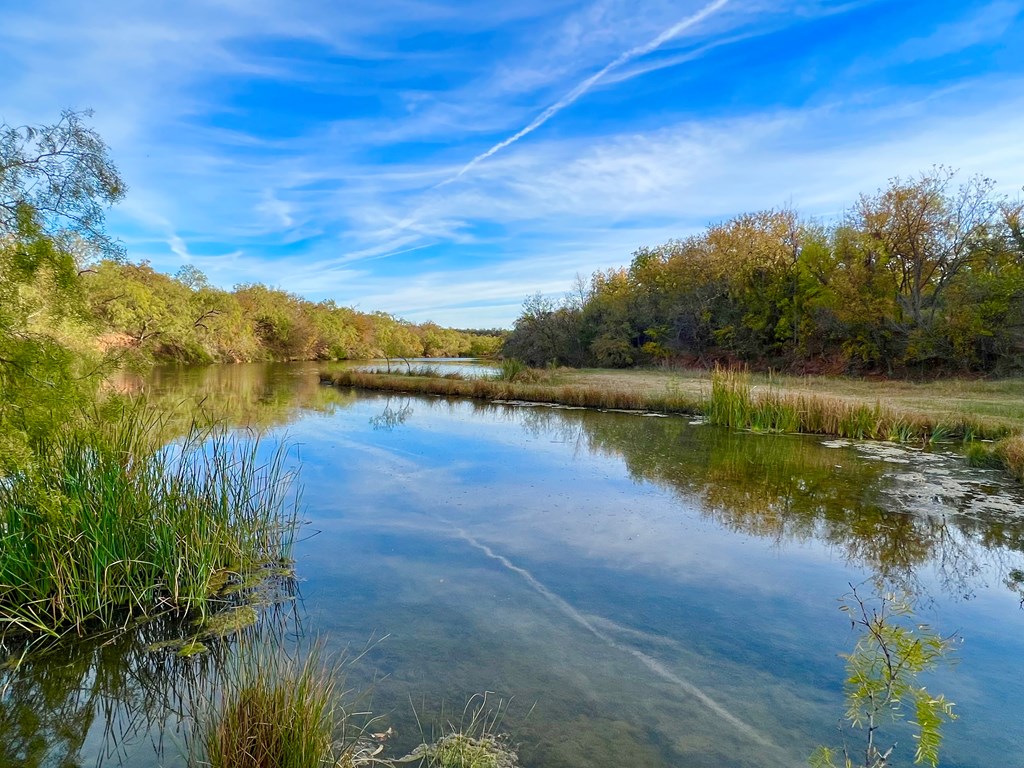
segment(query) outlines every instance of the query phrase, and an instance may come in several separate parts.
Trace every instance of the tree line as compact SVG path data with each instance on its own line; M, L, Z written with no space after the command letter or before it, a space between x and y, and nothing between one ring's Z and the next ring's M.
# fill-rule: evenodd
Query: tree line
M938 167L911 179L895 178L875 194L863 194L846 214L831 224L810 220L789 209L743 214L693 236L637 250L628 267L594 273L589 282L578 277L575 289L559 302L537 295L527 300L503 351L537 366L555 362L573 366L625 367L666 360L707 366L717 362L742 362L757 367L809 372L903 375L975 372L1009 373L1024 370L1024 203L996 194L993 180L975 176L958 184L954 170Z
M67 112L52 126L0 126L0 297L4 298L0 326L6 343L33 341L37 346L49 342L114 349L151 360L187 362L366 358L378 356L477 356L495 353L501 340L492 333L444 328L434 323L412 324L383 312L365 313L327 301L316 303L279 289L259 284L240 285L229 291L216 288L194 265L185 265L173 276L158 272L147 262L128 262L123 247L103 230L105 208L121 199L126 190L101 138L87 123L88 113Z
M82 271L81 286L89 315L95 323L98 343L104 348L156 360L192 363L274 360L310 360L418 357L476 357L494 354L500 345L500 336L442 327L434 323L412 324L384 312L364 313L329 301L313 302L283 290L260 284L236 285L232 291L215 288L195 265L185 265L173 276L157 272L150 264L104 259Z
M433 323L413 324L383 312L365 313L327 301L313 302L285 291L259 284L238 285L232 290L217 289L196 267L187 264L175 276L159 273L147 262L131 263L120 243L105 231L105 211L125 196L125 185L101 137L89 124L90 113L66 111L52 125L0 125L0 472L21 462L92 402L102 376L119 363L173 361L187 363L268 360L480 356L496 353L502 338L486 331L448 329Z

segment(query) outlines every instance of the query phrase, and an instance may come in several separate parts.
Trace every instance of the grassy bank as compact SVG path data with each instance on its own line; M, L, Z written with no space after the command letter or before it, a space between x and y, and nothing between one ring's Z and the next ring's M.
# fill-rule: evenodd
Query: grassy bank
M975 445L975 455L987 457L981 462L1002 467L1019 479L1024 479L1024 381L955 381L920 384L839 379L755 376L736 372L605 371L559 369L555 371L522 371L510 379L503 371L491 380L346 371L321 378L337 386L499 400L514 400L609 409L644 410L705 416L711 423L752 431L808 433L855 439L877 439L921 445L952 440ZM976 443L982 440L999 441L991 445Z
M561 384L549 380L519 381L456 378L449 374L443 377L391 374L345 370L321 379L337 386L367 389L477 398L492 400L513 400L596 408L642 410L657 410L662 412L695 414L700 412L700 400L685 394L666 392L659 395L618 388L593 386L575 383Z
M168 447L161 447L161 418L131 406L114 417L88 419L60 431L31 464L0 480L0 636L12 631L55 635L70 630L80 632L169 609L207 614L209 597L230 574L242 574L287 556L295 512L286 504L288 488L281 449L264 458L256 440L237 439L194 426L184 438Z

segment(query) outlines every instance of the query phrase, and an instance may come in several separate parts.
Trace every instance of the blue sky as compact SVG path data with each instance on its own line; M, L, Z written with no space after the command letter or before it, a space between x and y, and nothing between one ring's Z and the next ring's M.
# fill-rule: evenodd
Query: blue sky
M509 326L530 293L562 294L579 274L626 264L635 248L686 235L743 211L793 205L806 215L830 218L895 175L911 175L940 163L993 177L1007 195L1020 194L1024 170L1024 0L955 3L944 0L521 0L509 3L293 0L135 1L0 0L0 122L51 123L63 108L89 108L129 186L128 198L111 213L108 228L126 244L130 257L170 272L192 262L220 286L259 280L309 297L463 327Z

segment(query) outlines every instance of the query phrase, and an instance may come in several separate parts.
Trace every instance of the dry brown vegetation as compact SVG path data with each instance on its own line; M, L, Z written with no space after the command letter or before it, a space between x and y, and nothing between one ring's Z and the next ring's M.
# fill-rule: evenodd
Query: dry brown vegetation
M952 380L922 383L858 380L820 377L758 376L745 373L650 370L617 371L560 369L531 372L518 381L382 374L349 370L321 378L338 386L506 401L523 401L609 409L642 410L707 416L714 423L753 431L800 432L860 439L877 439L920 444L951 439L974 444L980 440L999 440L994 445L978 447L988 461L1004 468L1024 481L1024 380L983 381Z

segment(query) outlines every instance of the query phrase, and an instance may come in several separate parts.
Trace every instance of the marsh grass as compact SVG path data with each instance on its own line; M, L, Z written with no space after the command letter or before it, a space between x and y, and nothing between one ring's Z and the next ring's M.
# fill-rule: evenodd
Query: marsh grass
M970 464L977 467L1001 469L1008 473L1020 482L1024 482L1024 435L1015 435L993 443L988 444L976 443L970 443L967 448L967 457Z
M749 373L731 370L717 369L712 377L710 394L704 414L710 423L734 429L750 427L750 417L753 411Z
M409 365L406 369L396 368L389 371L381 368L373 368L362 371L373 375L412 377L422 377L455 380L462 380L468 378L460 371L444 371L435 366L425 365L414 366ZM326 379L330 381L332 375L328 374ZM321 382L325 380L322 373Z
M524 362L515 358L506 358L501 361L498 371L494 375L495 380L513 382L523 377L527 373L528 368Z
M1004 468L1018 480L1024 483L1024 435L1018 435L1005 439L997 444L997 452L1002 461Z
M336 386L437 395L524 401L619 410L637 410L703 415L711 423L731 428L767 432L799 432L857 439L891 440L924 443L952 440L984 435L1004 435L1006 431L972 421L965 417L955 422L936 421L920 414L905 413L886 408L879 402L871 404L809 393L793 393L774 389L770 383L764 387L752 387L750 374L742 371L719 369L712 374L710 392L695 398L687 392L666 388L661 393L582 384L554 384L543 381L510 381L503 379L447 379L425 376L413 377L343 370L331 379Z
M296 516L289 494L290 478L284 467L284 448L262 451L259 440L250 436L239 437L193 424L184 439L161 448L164 418L138 405L128 405L114 418L96 416L63 430L35 463L0 480L0 635L21 632L57 635L70 630L80 633L168 610L193 612L205 618L218 582L226 573L244 574L288 557Z
M683 394L667 392L657 396L651 396L641 392L603 387L543 383L549 378L546 371L536 372L541 381L528 382L487 379L456 379L421 377L409 377L353 371L343 371L334 375L332 381L335 386L374 390L463 397L504 401L525 401L572 406L625 410L655 410L672 413L698 414L699 402Z
M660 390L650 386L624 387L629 378L580 378L577 383L564 383L564 374L532 369L510 381L506 378L455 380L426 376L402 376L343 371L330 379L335 386L506 401L523 401L612 410L649 411L704 416L710 423L734 429L768 432L817 434L852 439L884 440L924 446L957 441L969 446L982 439L999 439L988 461L1024 482L1024 435L1008 436L1009 426L968 412L916 412L883 404L881 397L869 403L862 398L783 388L789 380L759 379L744 371L718 368L711 374L710 388L696 395L691 387L673 386L675 380L662 379ZM975 465L982 460L979 448L973 448Z
M329 666L322 663L316 648L300 661L273 645L257 645L241 649L223 670L215 692L194 719L188 764L193 768L318 768L353 765L355 744L337 740L346 728L347 715L339 702L339 665Z
M873 404L813 394L784 392L773 388L770 379L766 391L755 395L749 373L719 368L712 373L710 394L704 407L706 416L711 423L732 428L756 431L820 434L852 439L888 440L895 442L929 444L957 441L969 442L979 435L994 433L992 427L975 422L964 416L956 421L932 420L921 414L905 414L883 406L878 400Z

